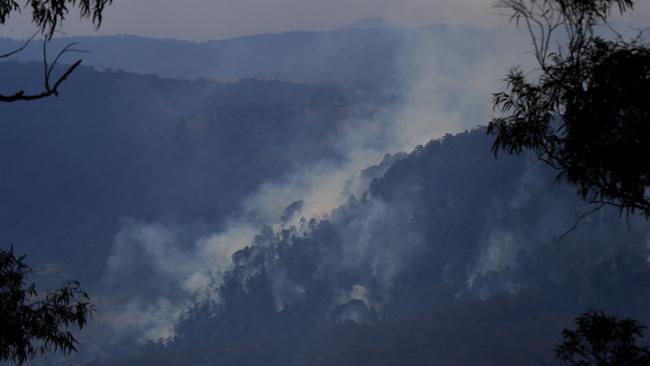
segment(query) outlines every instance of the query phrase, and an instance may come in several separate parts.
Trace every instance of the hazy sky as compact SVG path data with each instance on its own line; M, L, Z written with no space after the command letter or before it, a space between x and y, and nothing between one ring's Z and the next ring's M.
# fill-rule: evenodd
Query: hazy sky
M493 0L181 0L115 0L114 4L108 9L102 29L97 33L87 24L81 24L74 19L66 24L64 31L69 35L86 34L119 34L124 33L161 38L172 38L198 40L220 39L243 35L267 32L279 32L291 30L328 30L361 18L370 17L381 17L412 24L426 24L435 22L481 26L506 25L506 19L492 14L491 7ZM2 36L9 37L23 36L31 31L29 20L15 16L2 30ZM650 0L638 0L635 12L628 20L638 26L650 26Z

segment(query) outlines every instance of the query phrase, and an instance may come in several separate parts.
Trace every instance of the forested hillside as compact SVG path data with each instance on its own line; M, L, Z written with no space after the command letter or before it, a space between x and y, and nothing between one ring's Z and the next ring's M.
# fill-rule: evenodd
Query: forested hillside
M394 161L384 176L374 179L368 190L319 220L303 220L297 225L263 229L249 246L233 255L235 267L226 273L218 291L220 302L195 306L176 327L176 336L165 343L147 346L129 357L107 359L103 364L155 365L159 364L298 365L454 365L553 364L553 348L559 340L559 332L578 313L592 307L648 321L650 267L647 244L650 234L643 220L632 217L626 224L614 211L602 210L567 234L584 206L569 188L553 185L554 175L532 158L508 158L496 160L488 152L491 141L482 129L433 141Z
M242 207L242 200L263 182L278 179L297 166L324 159L336 162L345 158L343 151L332 143L342 129L372 123L373 114L395 102L395 97L384 95L357 83L327 83L313 84L250 80L229 84L202 81L188 82L116 72L101 72L81 68L59 98L44 101L37 106L27 103L0 106L0 155L3 235L3 242L12 243L37 266L59 261L74 266L73 273L89 281L100 276L122 218L176 222L197 222L218 227L227 216L236 216ZM38 86L39 64L4 64L0 71L6 89L30 79Z
M36 365L387 365L556 365L553 350L576 315L592 308L650 324L650 232L645 219L606 208L583 216L592 209L532 155L494 157L485 126L491 114L490 94L499 87L509 65L530 62L518 47L523 38L502 29L444 25L404 27L373 17L332 31L289 32L204 42L152 39L124 35L105 37L54 37L48 45L51 54L73 41L91 53L66 55L54 70L58 76L73 56L85 61L62 85L59 96L32 103L0 103L0 239L35 268L29 278L47 291L68 279L79 279L97 312L80 334L79 350L69 358L58 355L32 361ZM0 94L42 88L41 44L36 40L21 53L0 63ZM0 53L21 46L21 41L0 39Z

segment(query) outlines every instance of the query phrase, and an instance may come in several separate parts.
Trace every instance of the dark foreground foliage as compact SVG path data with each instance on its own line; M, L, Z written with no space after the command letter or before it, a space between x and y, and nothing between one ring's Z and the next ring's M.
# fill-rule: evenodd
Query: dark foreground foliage
M39 296L34 284L25 285L26 278L33 271L24 262L24 256L16 256L12 248L8 251L0 250L0 361L6 360L21 364L41 354L52 352L61 352L67 355L76 350L77 341L68 328L75 326L81 329L86 323L94 307L89 303L87 294L80 289L78 282L69 282L57 290L48 293L44 296Z
M638 39L626 40L617 35L610 41L595 35L594 26L606 24L610 8L616 4L622 12L632 7L633 1L548 1L502 1L501 5L512 10L514 19L530 24L538 21L544 31L540 34L532 31L535 53L539 64L538 79L530 80L521 69L515 69L507 76L508 90L495 95L494 106L504 115L490 122L489 133L496 135L493 152L504 151L517 154L527 150L534 151L539 158L559 172L558 177L577 187L580 195L588 202L601 205L614 205L625 213L639 212L650 217L650 106L647 102L650 97L650 48ZM552 34L559 29L567 30L568 41L553 52L548 46L554 41Z
M609 316L602 312L590 311L574 319L577 326L576 330L565 329L562 334L564 342L556 348L557 358L573 366L585 366L589 365L608 366L633 366L650 365L650 349L637 344L638 340L643 337L644 326L640 325L635 319L619 319L614 316Z

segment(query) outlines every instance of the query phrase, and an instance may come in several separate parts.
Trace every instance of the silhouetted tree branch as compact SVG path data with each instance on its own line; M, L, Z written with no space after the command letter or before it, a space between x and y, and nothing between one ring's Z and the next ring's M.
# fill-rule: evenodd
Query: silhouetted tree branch
M17 54L21 52L26 48L29 46L29 45L33 40L39 33L40 32L36 32L24 42L22 46L14 50L4 54L0 55L0 59L7 58L8 58Z
M31 273L31 269L24 262L24 257L16 257L13 248L9 251L0 250L0 361L11 361L21 364L41 354L53 351L68 354L76 350L77 341L68 328L75 326L80 329L84 327L94 308L88 301L88 295L80 289L78 281L66 282L61 288L48 293L43 297L39 297L34 284L25 285L25 277ZM20 47L14 50L0 55L0 59L6 59L23 51L40 33L43 37L43 91L29 94L22 89L10 94L0 94L0 102L30 101L58 95L60 86L81 65L81 59L66 67L60 76L54 77L55 68L63 55L70 52L81 52L73 48L74 44L69 44L57 53L51 63L47 55L47 44L68 14L70 7L79 8L82 18L90 18L98 28L102 21L102 16L105 6L111 4L113 0L29 0L22 6L15 0L0 0L0 25L4 25L10 16L26 7L31 9L32 21L39 29Z
M78 60L66 68L62 75L57 78L53 78L52 73L60 58L65 54L76 50L71 49L73 44L67 46L62 49L51 63L47 59L46 47L56 31L63 23L71 8L75 8L79 10L82 18L90 18L93 24L97 27L101 25L103 18L103 13L106 6L111 4L113 0L31 0L22 5L14 0L0 0L0 25L4 25L13 13L20 12L26 8L30 9L32 16L32 21L39 30L27 40L21 47L1 55L0 59L11 57L23 51L34 39L40 33L43 37L43 53L44 73L43 88L40 92L28 93L22 89L9 94L0 94L0 102L30 101L59 95L59 87L82 62Z
M42 91L38 93L29 94L22 90L18 91L11 95L6 95L0 94L0 102L28 101L42 99L51 96L58 96L59 92L59 88L64 81L69 77L82 62L81 60L78 60L74 63L66 68L62 75L55 79L52 79L54 68L61 56L67 52L74 51L70 48L75 44L70 44L60 51L53 62L49 63L47 60L46 52L44 52L44 86ZM46 45L44 41L44 50Z
M531 149L541 161L558 171L558 180L564 180L577 187L579 193L587 202L615 206L623 213L639 212L650 217L650 103L650 48L642 43L640 35L628 41L615 33L610 41L595 35L595 26L606 25L612 7L616 6L621 13L633 8L633 0L500 0L495 4L501 13L508 14L513 21L525 24L531 36L535 56L539 67L530 77L519 68L513 68L507 76L507 90L494 94L494 107L501 115L490 122L488 132L497 136L492 151L516 154ZM565 32L566 42L551 47L561 29Z

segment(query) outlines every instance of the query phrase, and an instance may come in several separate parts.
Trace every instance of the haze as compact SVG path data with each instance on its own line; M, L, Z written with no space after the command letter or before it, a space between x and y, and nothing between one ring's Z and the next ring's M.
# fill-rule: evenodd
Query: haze
M67 35L114 34L132 34L149 37L183 39L199 41L211 39L222 39L261 33L274 33L295 30L330 30L362 18L373 17L383 17L402 24L423 25L434 23L459 24L481 27L505 26L505 19L495 15L491 8L493 0L327 0L188 0L180 2L173 0L140 0L132 2L117 0L106 12L106 22L98 33L87 23L71 22L66 24L62 31ZM25 37L33 32L30 22L15 16L3 30L3 37ZM650 1L637 3L635 12L623 19L633 25L647 24L650 17Z

